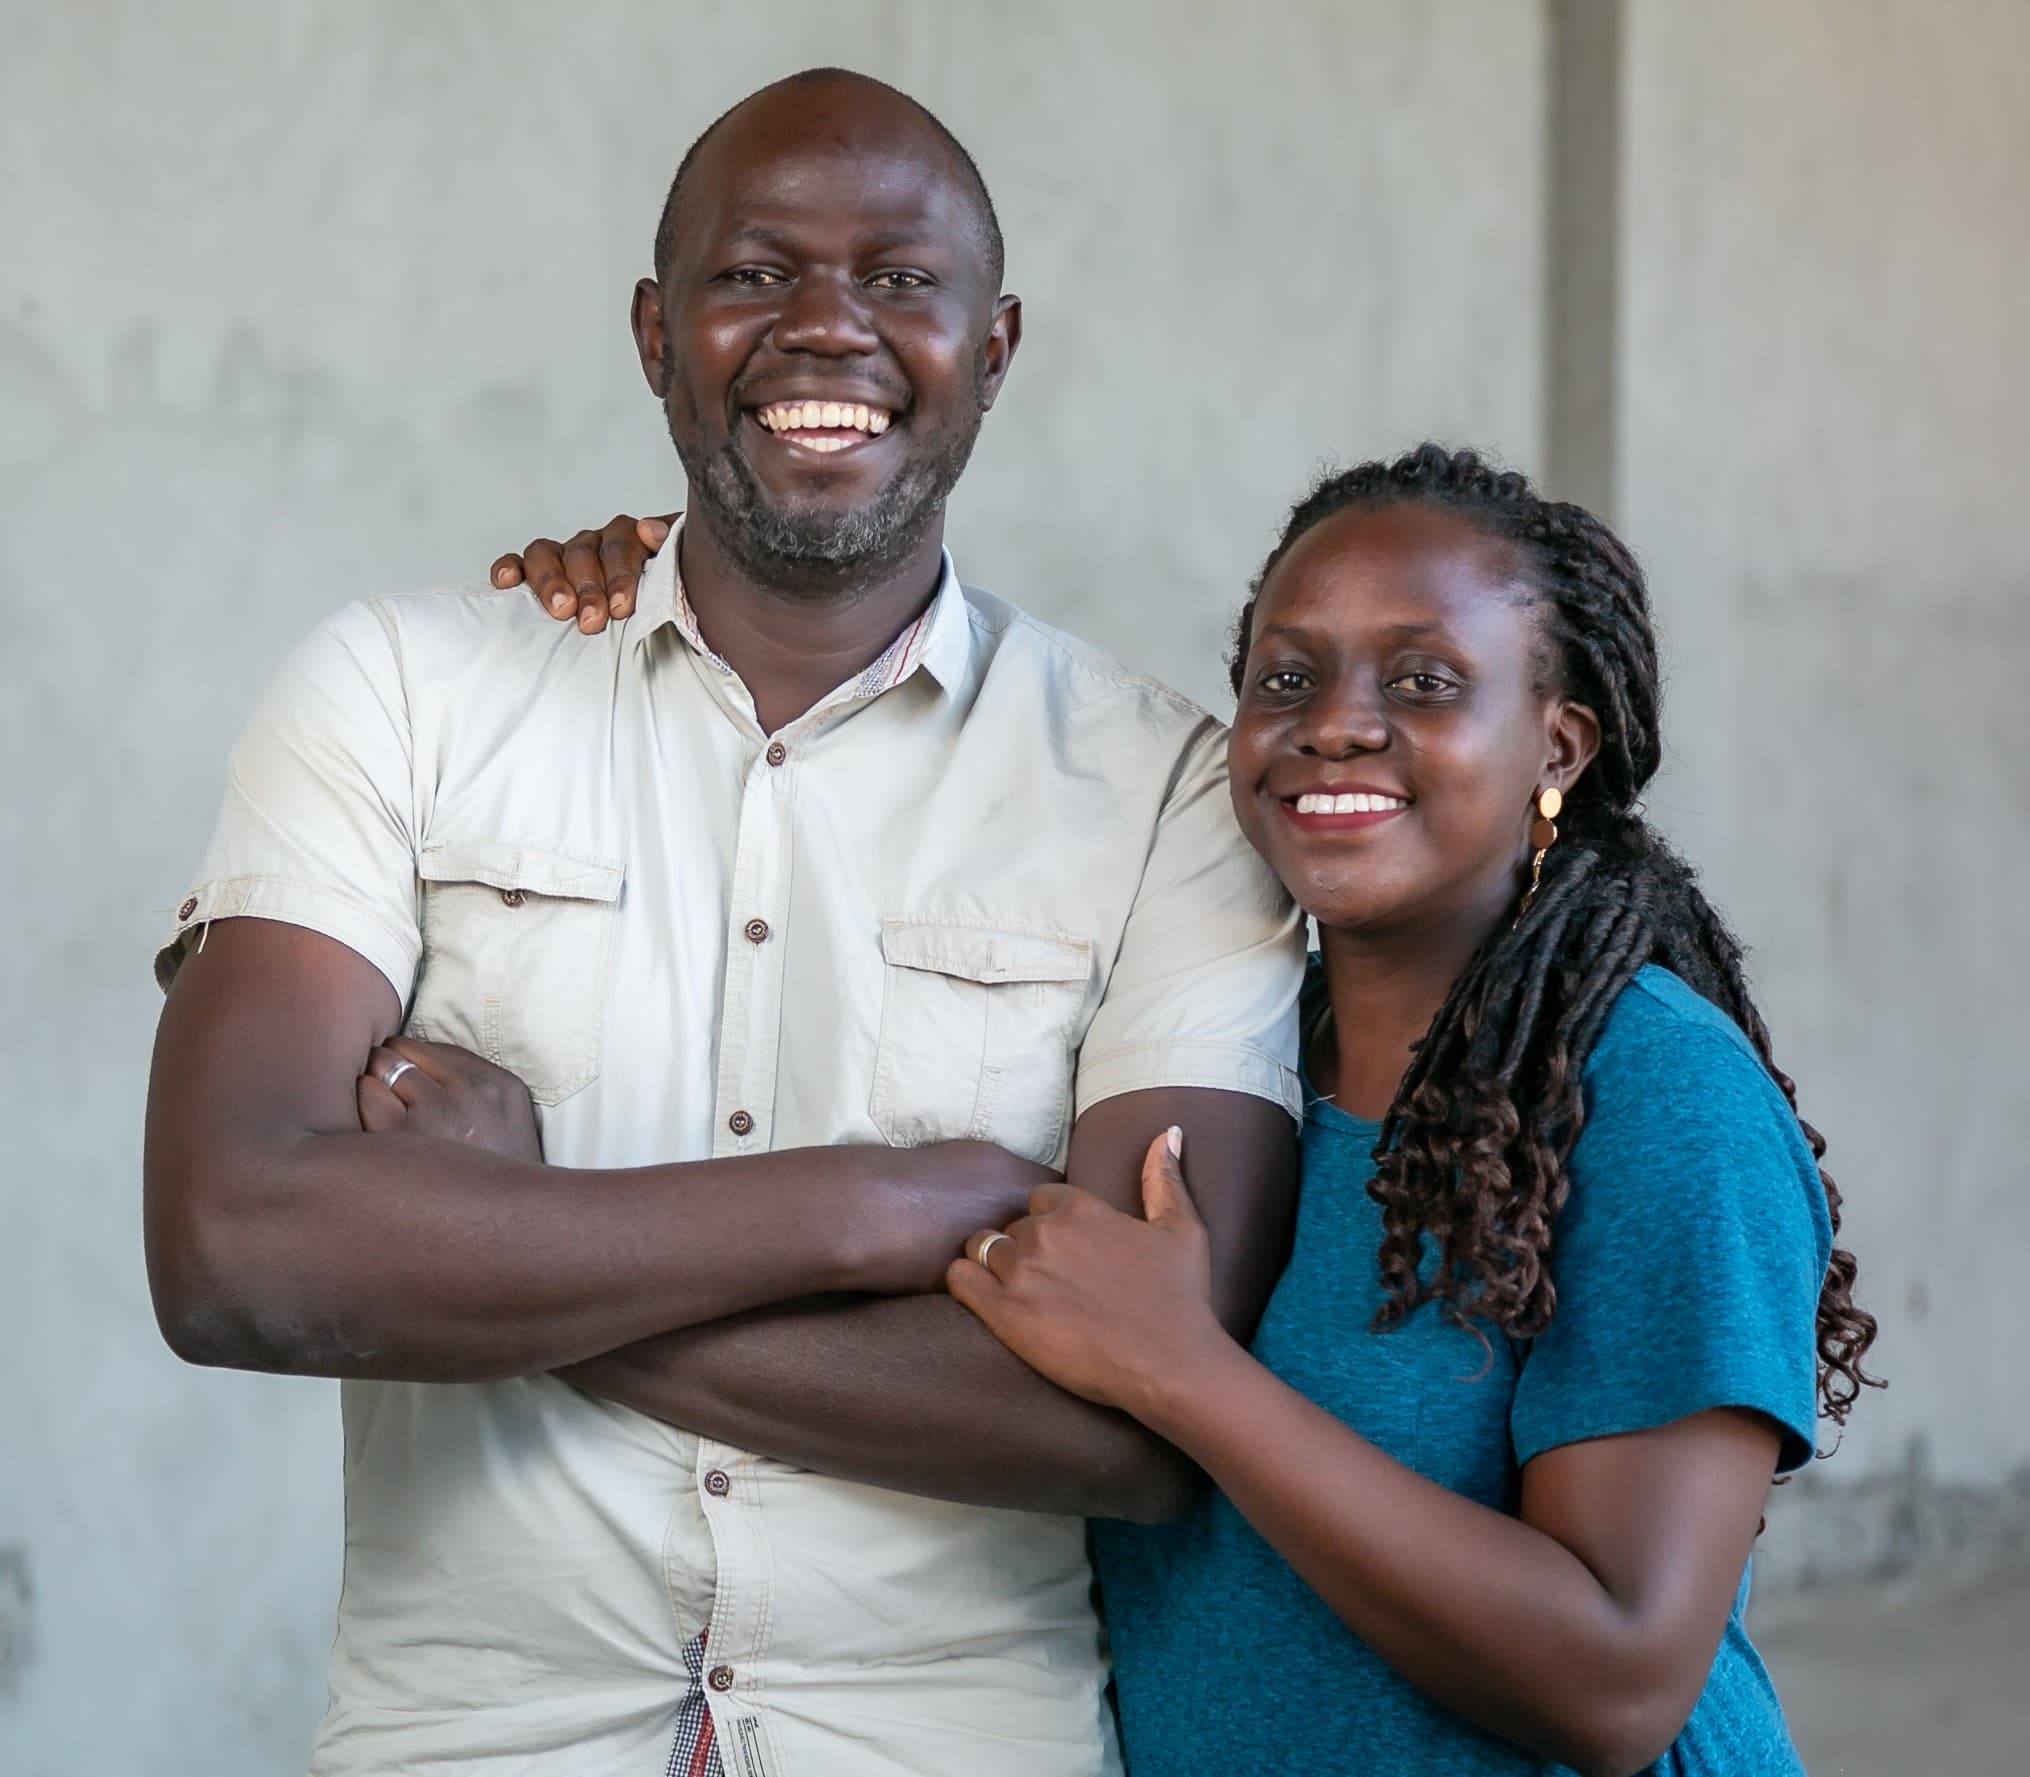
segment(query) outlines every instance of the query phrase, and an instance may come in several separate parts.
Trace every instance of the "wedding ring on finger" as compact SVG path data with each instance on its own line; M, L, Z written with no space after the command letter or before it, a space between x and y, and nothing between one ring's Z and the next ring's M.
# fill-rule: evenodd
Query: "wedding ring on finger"
M976 1262L984 1269L991 1270L988 1260L988 1256L994 1245L1010 1238L1006 1233L997 1231L988 1234L980 1241L975 1253Z
M382 1085L392 1090L399 1078L406 1072L414 1070L417 1064L407 1059L400 1059L381 1076Z

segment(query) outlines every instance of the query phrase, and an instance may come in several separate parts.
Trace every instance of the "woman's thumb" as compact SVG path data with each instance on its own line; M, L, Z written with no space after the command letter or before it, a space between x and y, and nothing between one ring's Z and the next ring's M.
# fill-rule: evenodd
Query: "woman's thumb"
M1181 1128L1173 1126L1153 1139L1145 1155L1141 1178L1145 1219L1152 1224L1195 1224L1198 1219L1184 1179L1181 1163L1183 1137Z

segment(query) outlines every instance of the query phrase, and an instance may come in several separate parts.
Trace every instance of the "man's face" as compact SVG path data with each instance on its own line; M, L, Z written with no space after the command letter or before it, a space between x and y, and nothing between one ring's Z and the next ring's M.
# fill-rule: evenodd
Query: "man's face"
M940 519L1019 338L1019 307L996 294L967 187L941 139L893 96L851 85L809 84L767 91L727 120L701 150L689 176L675 247L659 284L644 282L636 296L636 337L692 488L692 505L734 557L766 578L823 585L906 558Z

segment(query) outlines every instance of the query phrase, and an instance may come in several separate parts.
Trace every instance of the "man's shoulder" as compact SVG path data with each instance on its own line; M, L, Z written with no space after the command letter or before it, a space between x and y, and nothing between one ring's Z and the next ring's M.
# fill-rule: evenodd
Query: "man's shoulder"
M583 637L574 625L550 620L524 592L453 586L356 599L321 618L299 644L292 664L298 676L342 663L374 680L398 680L410 693L430 689L510 699L522 697L538 675L546 678L574 656L592 670L621 643L624 625L612 625L602 637Z
M1196 702L1157 679L1131 669L1093 645L1038 618L1004 597L967 584L962 589L983 669L1003 670L1010 667L1037 675L1059 690L1067 706L1088 710L1104 719L1113 714L1129 715L1152 734L1181 743L1201 735L1223 736L1224 724Z

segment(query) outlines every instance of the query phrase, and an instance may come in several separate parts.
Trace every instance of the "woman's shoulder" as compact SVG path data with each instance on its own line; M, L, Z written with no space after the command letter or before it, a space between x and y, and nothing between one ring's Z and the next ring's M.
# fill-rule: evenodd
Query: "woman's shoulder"
M1647 964L1620 994L1585 1065L1585 1122L1573 1158L1574 1174L1601 1190L1618 1174L1648 1197L1675 1172L1690 1198L1743 1188L1756 1178L1786 1177L1800 1185L1802 1198L1824 1213L1816 1165L1794 1110L1734 1019L1668 970Z
M1781 1094L1739 1024L1667 968L1646 963L1619 994L1585 1063L1585 1079L1592 1092L1632 1087L1674 1085L1781 1099Z

